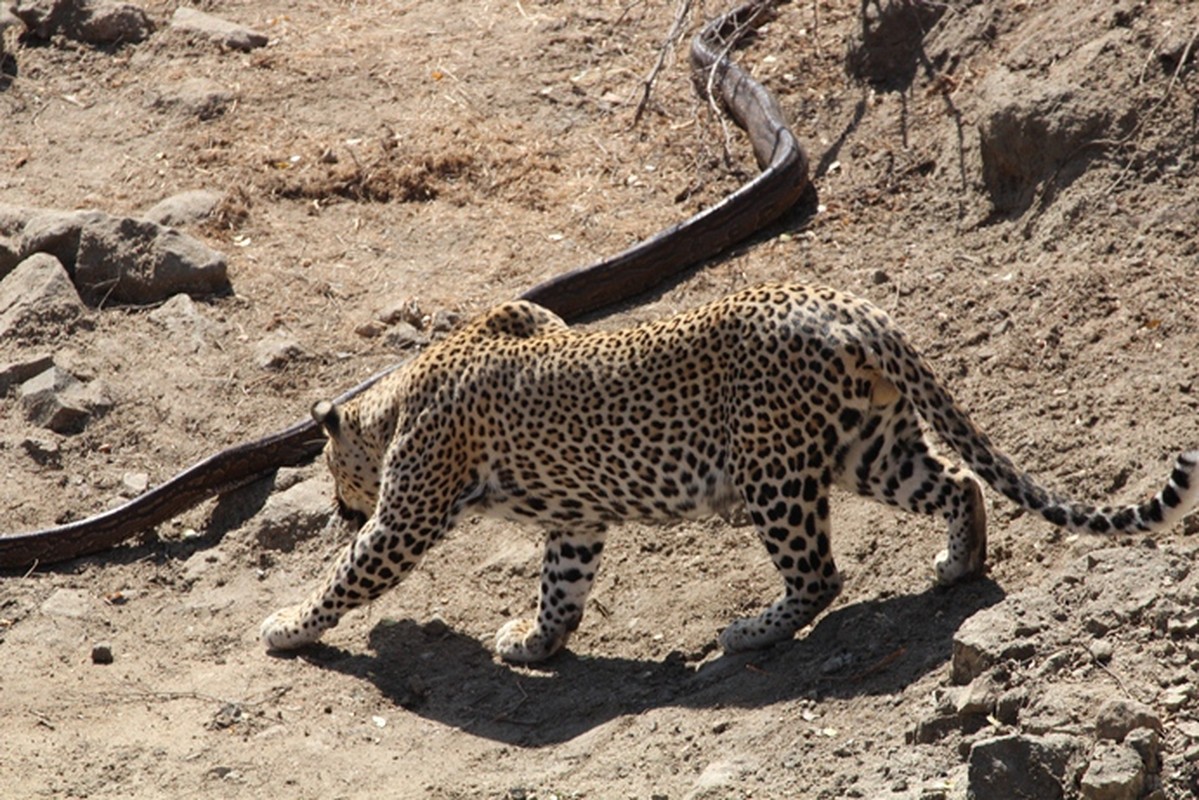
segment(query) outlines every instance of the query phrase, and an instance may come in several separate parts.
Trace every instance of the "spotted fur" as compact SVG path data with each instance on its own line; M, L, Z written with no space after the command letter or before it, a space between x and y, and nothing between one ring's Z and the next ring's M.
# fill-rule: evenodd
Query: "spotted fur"
M791 637L830 604L842 587L830 540L829 489L834 484L897 507L946 519L949 545L935 559L936 576L945 584L981 574L985 570L986 519L979 479L1057 526L1098 533L1160 530L1172 526L1199 504L1198 450L1179 455L1166 487L1144 504L1098 509L1051 493L1014 465L969 418L887 314L869 303L829 289L767 284L671 318L615 332L578 332L540 306L524 302L503 304L438 344L433 345L364 394L339 407L324 401L312 410L330 438L326 452L341 509L365 523L321 586L304 604L276 612L262 624L262 642L271 649L291 649L313 641L350 611L397 585L468 510L539 523L548 528L537 616L508 622L496 635L497 652L508 661L535 662L554 654L578 626L603 552L607 526L626 519L663 520L744 508L783 579L783 595L756 617L734 621L719 638L725 652L757 648ZM935 454L919 420L923 419L958 453L974 474Z

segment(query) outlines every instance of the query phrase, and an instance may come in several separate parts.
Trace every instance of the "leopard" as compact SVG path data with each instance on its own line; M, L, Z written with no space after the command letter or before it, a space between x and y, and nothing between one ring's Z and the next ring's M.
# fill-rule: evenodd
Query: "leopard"
M932 579L943 585L980 577L986 573L987 519L982 483L1055 526L1089 534L1155 533L1175 526L1199 505L1199 448L1177 455L1165 487L1140 504L1098 507L1055 493L1014 463L966 413L925 358L886 312L864 299L826 287L775 283L751 287L675 316L610 331L572 328L552 311L527 301L504 302L418 353L367 391L345 402L318 401L311 413L327 436L324 458L333 476L337 509L360 527L314 592L301 604L276 611L261 624L260 641L273 652L312 644L345 615L398 585L465 514L539 524L545 531L536 613L504 623L494 638L497 656L516 665L543 661L562 649L579 626L602 559L609 526L628 520L659 522L737 512L747 517L782 579L782 595L757 615L732 621L717 638L724 654L760 649L792 638L830 605L843 589L831 542L830 491L834 485L893 507L945 520L948 545L935 556ZM937 451L928 428L960 458L961 465Z

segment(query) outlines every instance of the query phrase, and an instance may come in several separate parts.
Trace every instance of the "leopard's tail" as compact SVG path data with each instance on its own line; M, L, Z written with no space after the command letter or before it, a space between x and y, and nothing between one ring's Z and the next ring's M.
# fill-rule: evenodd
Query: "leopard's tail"
M962 457L975 474L998 492L1054 524L1077 532L1104 533L1154 532L1170 529L1199 507L1199 448L1183 452L1177 457L1165 486L1150 499L1139 504L1100 507L1074 501L1047 489L1033 476L1016 466L1010 457L994 444L952 397L924 358L919 356L902 334L896 332L882 343L883 374L913 403L920 414Z

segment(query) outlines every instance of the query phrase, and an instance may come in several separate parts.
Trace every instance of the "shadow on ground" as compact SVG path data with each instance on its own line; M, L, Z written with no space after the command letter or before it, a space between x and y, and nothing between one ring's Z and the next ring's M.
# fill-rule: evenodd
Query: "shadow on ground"
M320 644L301 656L319 667L370 680L392 701L411 712L473 734L517 746L538 747L566 742L616 717L667 706L755 708L794 699L894 694L944 664L950 658L953 634L967 617L1002 600L1005 594L993 580L981 580L960 586L847 604L823 616L806 635L764 651L721 657L690 665L684 655L675 652L658 661L561 652L540 669L514 668L502 663L480 641L445 628L444 623L382 622L373 629L369 642L376 655L355 654Z

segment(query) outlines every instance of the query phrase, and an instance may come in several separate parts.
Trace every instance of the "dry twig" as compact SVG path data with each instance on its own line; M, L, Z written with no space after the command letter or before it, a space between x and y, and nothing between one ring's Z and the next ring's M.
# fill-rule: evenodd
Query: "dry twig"
M660 47L656 63L643 81L642 96L636 108L633 120L630 127L636 127L640 121L648 105L654 84L665 63L669 53L675 46L690 15L692 0L680 0L672 26L665 40Z

